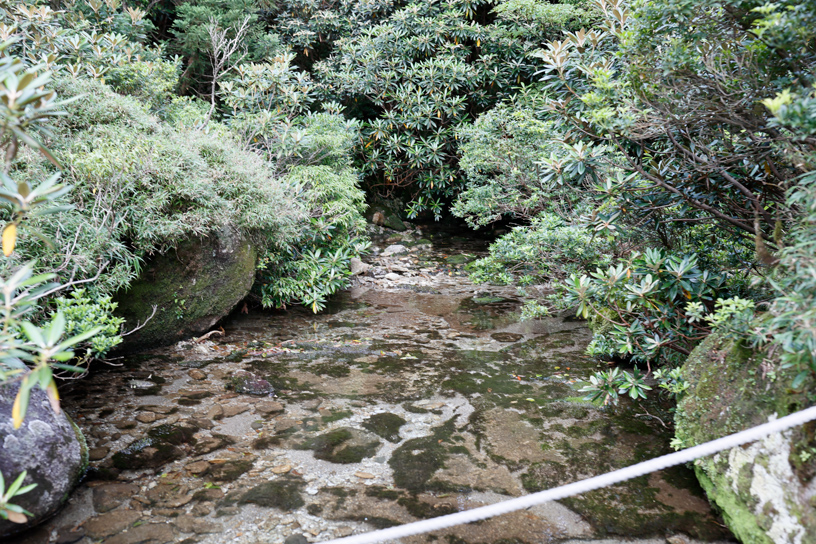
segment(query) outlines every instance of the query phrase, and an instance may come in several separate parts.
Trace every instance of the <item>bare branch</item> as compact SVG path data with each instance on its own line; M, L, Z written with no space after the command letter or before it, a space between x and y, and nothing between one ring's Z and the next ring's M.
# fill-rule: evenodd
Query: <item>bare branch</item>
M121 336L124 337L132 334L146 326L149 321L154 317L157 311L157 306L152 304L152 312L150 316L141 324L137 321L136 327L125 333L122 333Z
M220 79L245 58L247 54L244 38L249 29L250 16L246 16L237 28L230 27L225 29L220 28L214 18L210 18L210 23L206 28L210 38L210 49L208 53L211 60L212 70L212 76L210 96L210 108L200 127L205 127L208 123L216 109L216 96ZM231 38L228 37L233 31L235 35ZM239 57L233 57L240 52Z

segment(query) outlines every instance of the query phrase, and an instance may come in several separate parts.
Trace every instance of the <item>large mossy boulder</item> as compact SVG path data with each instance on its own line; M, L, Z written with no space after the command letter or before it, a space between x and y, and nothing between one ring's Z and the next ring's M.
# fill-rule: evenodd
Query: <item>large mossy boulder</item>
M695 462L695 472L710 501L721 510L726 523L743 544L802 544L816 542L816 478L816 425L811 424L743 446ZM676 416L676 437L683 447L689 447L767 422L770 418L781 417L812 404L805 392L791 391L792 371L781 370L764 357L763 353L748 348L737 342L714 334L696 348L685 363L683 374L691 385L678 404Z
M21 428L14 430L12 424L12 407L18 388L15 384L0 387L0 470L8 486L24 471L28 471L24 484L38 484L33 490L10 500L33 514L28 524L16 524L0 518L0 538L17 533L46 519L56 512L66 501L70 492L79 481L87 466L88 455L86 443L79 429L64 413L56 414L52 409L45 393L38 388L32 389L26 415Z
M169 344L188 337L204 333L234 308L248 293L254 281L258 252L253 243L236 228L227 226L208 237L192 239L181 244L177 248L155 258L146 265L138 279L125 291L119 292L115 298L118 305L117 314L125 318L127 327L131 328L143 323L151 315L153 306L158 307L155 315L144 327L124 338L123 351L135 351Z

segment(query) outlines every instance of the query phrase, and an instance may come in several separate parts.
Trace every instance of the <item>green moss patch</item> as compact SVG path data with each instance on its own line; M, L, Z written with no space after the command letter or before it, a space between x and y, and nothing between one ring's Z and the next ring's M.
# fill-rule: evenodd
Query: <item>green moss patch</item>
M399 429L408 422L398 415L390 413L381 413L373 415L363 422L362 426L384 439L397 444L400 440Z
M302 480L291 478L281 478L276 480L263 483L249 490L238 500L238 504L245 504L249 503L265 507L276 508L282 511L288 512L306 505L301 495L301 489L304 485Z
M429 482L436 471L444 467L445 461L449 455L446 444L454 431L453 418L443 425L436 428L431 436L412 439L407 441L392 453L389 464L393 470L395 484L399 487L416 492L434 488Z
M321 422L326 424L348 418L352 416L354 412L347 410L333 410L329 415L325 415L321 417Z
M807 388L797 392L789 389L796 369L776 369L774 374L768 373L763 361L765 354L713 333L693 351L683 367L683 376L691 385L679 402L675 417L677 441L684 447L689 447L764 423L774 414L780 417L814 403ZM760 449L753 449L752 457L746 457L739 471L730 465L728 453L698 461L694 466L697 478L711 501L721 510L726 524L742 542L750 544L769 544L776 540L767 533L782 514L775 509L784 503L787 530L795 532L802 528L809 534L816 534L816 508L796 501L797 491L792 489L772 508L758 508L762 496L768 499L774 490L763 487L758 493L753 485L755 465L767 465L775 452ZM809 475L816 473L816 442L812 428L805 426L794 430L791 437L791 452L787 460L804 487L810 480Z
M315 458L341 464L359 463L365 458L372 457L382 444L378 440L374 440L360 432L350 428L340 428L307 440L295 447L299 449L306 449L313 450Z

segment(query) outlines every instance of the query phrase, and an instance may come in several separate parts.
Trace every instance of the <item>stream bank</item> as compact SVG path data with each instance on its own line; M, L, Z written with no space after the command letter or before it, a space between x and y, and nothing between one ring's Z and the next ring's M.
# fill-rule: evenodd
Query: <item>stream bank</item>
M224 335L198 343L190 341L120 360L63 389L65 407L88 437L91 459L90 473L61 513L44 525L13 540L13 544L55 542L123 544L178 542L183 544L317 542L475 507L585 478L669 452L670 431L660 423L661 406L623 404L614 411L582 402L578 382L598 369L599 362L583 354L591 335L584 324L566 317L520 322L520 299L513 288L471 284L463 271L464 264L487 249L483 242L415 231L377 235L369 269L317 316L302 308L232 315L224 324ZM631 542L681 544L733 541L706 500L690 469L675 468L624 484L482 522L409 539L404 542L499 543Z

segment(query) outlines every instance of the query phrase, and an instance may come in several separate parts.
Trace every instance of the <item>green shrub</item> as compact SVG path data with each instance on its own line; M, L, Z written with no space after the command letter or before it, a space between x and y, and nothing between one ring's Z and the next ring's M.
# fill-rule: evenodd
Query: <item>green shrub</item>
M460 160L459 167L467 178L467 186L459 195L451 210L452 215L465 218L471 227L478 228L506 217L522 220L528 220L544 209L556 209L559 197L564 198L564 187L543 180L545 172L540 159L556 153L559 147L552 122L540 120L537 113L546 101L541 94L527 93L499 105L480 116L472 125L465 125L458 130Z
M106 76L105 81L109 84L119 93L136 97L148 105L154 111L162 110L172 100L174 91L178 84L179 72L179 63L175 62L158 60L154 61L141 61L126 63L113 67Z
M816 375L816 152L802 153L798 146L792 145L788 150L794 160L800 161L801 168L807 172L798 178L796 183L787 193L787 204L798 212L796 219L786 238L786 247L778 253L779 265L775 275L768 282L775 296L770 305L769 311L753 339L756 344L771 344L771 351L784 368L792 368L798 371L793 383L793 388L800 388ZM776 117L773 124L791 131L794 142L806 139L816 133L816 91L804 91L796 93L785 92L773 98L769 98L765 103Z
M65 334L71 336L80 335L95 329L99 331L87 342L89 355L101 358L122 341L120 334L124 319L113 316L116 305L109 296L100 297L96 299L89 297L85 289L76 289L67 297L60 297L56 299L56 308L66 317Z
M637 253L604 270L599 268L590 275L571 275L564 285L566 296L562 299L565 306L575 306L577 315L585 318L592 316L609 321L612 326L605 334L596 334L589 348L589 353L600 356L626 358L642 364L668 364L681 362L701 339L711 331L700 319L689 319L689 304L695 303L712 307L725 282L724 276L699 269L696 255L678 256L658 249L647 249L643 254ZM692 308L693 316L699 315L699 306L695 304Z
M363 121L358 155L363 173L370 187L389 193L401 190L414 199L408 209L410 218L428 210L440 218L444 208L466 185L457 160L457 132L479 114L512 94L516 86L532 81L537 70L534 54L543 39L553 36L566 25L569 29L589 21L589 11L573 5L559 4L551 9L530 9L482 0L432 0L391 6L391 2L374 2L370 9L371 21L348 31L352 34L336 40L332 54L314 64L314 72L326 100L338 101L348 108L349 115ZM306 53L327 51L319 43L321 26L331 26L330 34L343 34L342 24L333 24L337 17L344 17L341 9L328 23L323 17L299 18L288 13L282 30L287 39L306 48ZM498 4L495 14L490 10Z
M357 186L358 180L354 171L348 168L339 171L327 166L299 166L292 170L287 179L298 187L300 199L309 209L310 219L303 227L296 242L283 246L277 246L268 251L259 264L258 289L264 306L281 308L294 303L301 303L316 312L324 308L328 296L348 286L350 258L359 257L369 244L361 237L365 224L363 216L365 195Z
M157 113L165 121L173 127L189 129L197 128L203 125L207 115L210 106L204 101L196 97L182 96L173 96Z
M248 61L259 61L277 56L283 52L277 36L273 33L269 32L261 18L263 11L258 9L258 3L252 0L187 0L171 4L173 22L171 31L173 38L169 44L170 53L182 56L185 60L185 68L181 83L183 90L190 89L202 91L208 83L211 65L209 55L212 50L211 40L207 28L213 20L219 28L230 29L229 38L234 37L234 29L238 27L244 19L248 18L248 30L242 44L243 50L235 53L235 58L245 52Z
M612 247L609 239L595 236L583 226L571 224L552 213L544 212L531 221L529 226L515 228L508 234L501 237L489 247L490 255L469 265L471 279L478 283L486 282L503 284L515 283L523 287L535 283L545 283L565 277L570 274L581 273L592 267L604 265L610 262Z
M26 245L18 259L38 258L46 269L54 270L64 278L86 279L95 277L101 268L104 272L88 289L93 296L109 294L127 285L139 273L141 260L152 253L165 251L192 236L205 236L232 222L262 246L273 240L282 247L295 238L297 224L305 219L305 208L297 199L292 183L277 177L260 156L242 149L226 128L213 123L208 133L181 126L175 128L152 117L138 100L116 94L99 81L63 78L55 84L61 95L78 97L72 104L72 114L54 125L51 147L56 157L71 167L64 179L75 187L71 197L75 209L48 220L33 219L31 223L54 241L60 251L52 254L41 244ZM53 171L53 166L29 151L15 167L21 179L35 179Z

